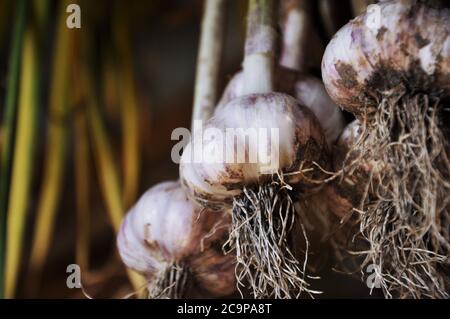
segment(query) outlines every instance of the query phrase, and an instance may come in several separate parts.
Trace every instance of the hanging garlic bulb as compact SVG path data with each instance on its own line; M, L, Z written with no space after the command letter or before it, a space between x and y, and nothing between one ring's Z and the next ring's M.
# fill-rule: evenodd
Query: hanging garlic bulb
M341 111L328 95L323 84L320 80L313 76L299 75L295 84L294 91L295 89L294 95L300 102L311 110L317 118L322 127L329 146L333 145L344 128L344 119Z
M269 258L280 259L276 265L282 269L256 269L260 271L274 271L272 280L282 281L281 287L270 287L270 282L260 286L259 282L251 283L256 297L266 296L290 296L291 284L283 281L284 276L295 276L282 267L290 265L295 269L301 267L298 262L291 260L289 248L285 247L283 252L287 257L276 255L281 252L275 247L279 244L268 230L288 232L293 222L294 215L292 199L296 199L296 194L307 194L319 186L315 183L321 179L320 171L313 163L326 168L327 162L325 140L318 122L309 110L298 103L295 99L280 93L246 95L231 101L210 120L206 122L203 130L216 129L226 137L226 129L239 129L234 137L222 140L214 136L205 139L205 135L194 135L194 140L185 147L180 164L180 177L189 195L196 201L209 209L222 210L233 208L233 228L231 236L237 241L242 241L241 253L251 245L260 245L252 248L258 250L258 258L264 258L261 252L272 254ZM257 234L249 234L252 238L245 237L238 233L245 230L252 231L244 226L258 227L255 219L262 224ZM201 145L207 160L195 163L195 145ZM246 135L246 131L252 128L267 129L267 136ZM297 276L294 287L305 285ZM278 136L271 136L271 129L278 130ZM287 244L287 238L282 238L282 248ZM244 156L238 163L239 149ZM238 263L240 258L250 258L252 255L238 256ZM250 161L251 154L255 154L255 162ZM277 152L276 158L270 156L270 152ZM226 162L227 157L236 159L232 162ZM281 216L287 219L282 224ZM276 289L272 295L270 288ZM273 267L265 264L261 267ZM254 279L260 281L264 279Z
M146 192L124 218L117 239L117 244L121 258L126 266L144 275L148 281L149 297L154 298L180 298L185 297L189 290L194 285L217 297L230 295L235 291L236 283L234 272L235 264L233 255L224 255L221 248L228 235L230 219L228 214L216 212L212 213L203 210L188 200L179 182L163 182L153 187Z
M367 11L348 23L336 34L327 47L322 61L322 75L326 89L335 102L348 111L353 113L360 123L362 132L358 142L349 149L347 157L354 159L344 164L345 178L359 180L358 172L367 172L363 185L371 186L364 190L363 212L360 216L360 233L370 247L362 253L366 256L362 266L373 264L379 267L381 287L386 297L415 297L448 298L450 289L448 275L442 270L449 267L448 258L450 251L450 213L447 208L450 202L450 179L449 142L444 133L444 114L450 91L450 11L429 6L422 1L401 0L397 1L384 1L368 7Z
M228 245L236 254L237 261L236 272L238 283L247 284L255 298L273 297L278 298L298 297L303 291L312 293L305 280L305 267L294 256L288 242L296 217L293 200L316 189L322 176L317 166L327 167L326 143L319 124L313 114L296 100L285 94L273 92L273 76L274 30L271 23L272 1L250 0L245 57L243 65L241 96L233 98L215 112L214 116L204 124L201 131L195 130L193 140L185 147L180 164L180 178L189 196L195 201L209 209L218 210L232 209L232 224Z

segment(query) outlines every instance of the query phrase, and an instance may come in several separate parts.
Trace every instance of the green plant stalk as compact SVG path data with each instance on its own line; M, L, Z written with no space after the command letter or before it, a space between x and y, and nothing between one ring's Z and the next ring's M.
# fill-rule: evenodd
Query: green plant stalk
M86 86L88 85L81 80L81 42L81 34L77 33L74 37L73 42L73 62L71 66L72 92L69 97L71 109L78 109L75 113L72 119L73 133L76 138L76 142L74 146L74 172L77 228L76 231L75 254L75 261L85 273L89 271L90 226L91 204L90 206L91 181L90 154L89 150L90 146L89 142L88 125L87 121L86 108L79 109L77 107L86 104Z
M42 187L38 205L34 236L32 242L32 246L30 262L31 270L34 276L33 282L37 283L50 247L58 203L61 196L63 178L66 159L67 129L67 124L65 120L68 107L68 95L70 65L74 31L67 29L65 22L66 17L65 8L69 3L69 1L64 1L59 8L60 12L57 35L56 39L54 61L52 73L52 89L49 108L50 114L50 120L48 123L48 140L45 153L46 157Z
M89 122L93 140L94 148L94 154L97 159L97 170L102 187L101 187L113 229L116 234L119 230L123 215L124 210L122 200L122 195L120 189L119 177L117 173L117 169L113 153L107 133L103 123L101 115L97 105L95 104L88 105Z
M23 36L26 24L27 4L27 0L18 0L17 2L15 23L13 32L11 49L9 59L8 77L6 91L4 115L2 123L4 138L4 143L0 161L0 298L4 298L5 254L5 248L6 230L8 202L8 188L11 171L11 167L12 153L14 141L14 125L16 114L16 110L21 57L22 53Z
M117 234L122 219L124 210L121 191L121 187L119 175L115 161L115 158L106 127L100 109L100 103L97 88L94 78L95 76L89 54L85 49L88 42L84 38L84 60L81 64L80 71L80 79L84 85L86 97L86 113L90 136L92 140L93 149L93 153L97 167L97 173L101 189L113 229Z
M130 208L137 198L140 170L139 137L139 127L138 100L132 55L132 44L130 40L131 35L130 24L130 15L124 2L119 5L116 1L115 17L113 25L113 29L116 36L115 39L117 51L117 56L119 59L119 72L114 73L116 84L123 87L119 94L119 99L122 121L122 144L123 149L122 153L123 183L123 200L125 209Z
M81 267L82 271L88 271L89 267L89 254L90 232L90 176L91 172L89 164L89 151L88 128L85 110L76 113L74 120L74 130L77 140L75 144L75 156L74 160L75 168L75 179L76 199L77 221L76 247L75 251L76 255L75 259L77 264Z
M125 212L119 174L107 130L100 109L100 103L98 91L96 85L94 69L95 69L95 64L92 58L92 50L90 50L90 39L85 36L81 38L82 56L82 62L80 68L80 78L86 89L86 115L96 168L101 191L107 210L111 224L116 234L119 230L122 219ZM141 275L131 270L127 270L127 274L131 283L136 291L140 291L145 285L145 280ZM91 29L95 29L95 24L92 16L87 15L85 24L89 25Z
M87 106L87 114L90 133L92 137L93 153L96 160L98 178L111 223L115 233L117 234L120 228L124 212L124 206L121 191L118 172L113 153L109 137L100 112L98 98L90 84L87 85L91 88L87 94L89 102ZM145 283L141 275L131 270L127 270L127 274L136 292L142 288ZM84 78L85 83L89 83L86 70L84 73Z
M125 88L121 95L122 125L123 135L122 133L123 147L124 191L123 189L124 199L124 207L127 209L131 207L136 199L139 185L139 168L140 164L139 149L139 120L137 100L134 75L132 69L131 62L128 55L124 55L124 64L122 68L123 84Z
M8 211L6 246L5 275L5 297L10 298L14 297L19 273L23 244L25 226L30 194L30 190L33 165L35 134L36 134L36 118L38 107L39 78L38 53L39 52L35 35L32 28L28 28L25 33L24 38L23 52L21 72L21 83L18 107L16 134L16 141L14 150Z

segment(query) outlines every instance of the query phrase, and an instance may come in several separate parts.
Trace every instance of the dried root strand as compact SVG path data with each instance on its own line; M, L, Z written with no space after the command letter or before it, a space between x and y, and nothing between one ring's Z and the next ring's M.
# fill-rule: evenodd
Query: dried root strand
M352 163L345 166L347 176L358 170L357 163L369 163L371 168L363 201L363 209L359 215L359 231L369 247L359 252L364 258L362 270L371 264L376 266L380 286L386 298L450 298L450 234L450 179L449 142L443 134L441 119L444 109L439 106L439 99L422 94L385 96L364 124L363 136L356 144L348 155L348 159L352 158Z
M303 291L310 295L318 292L310 290L306 278L306 268L308 251L308 243L304 229L296 215L294 205L286 185L279 181L275 181L266 185L259 186L255 189L245 187L243 195L235 200L232 216L232 226L229 239L225 246L226 250L234 250L237 257L236 274L238 285L242 287L249 285L251 294L256 298L298 298ZM297 260L289 243L290 235L295 223L300 223L306 245L304 262L302 264Z
M148 295L149 299L177 299L184 298L188 287L189 271L187 267L181 263L177 262L173 262L166 267L157 274L155 276L148 286Z

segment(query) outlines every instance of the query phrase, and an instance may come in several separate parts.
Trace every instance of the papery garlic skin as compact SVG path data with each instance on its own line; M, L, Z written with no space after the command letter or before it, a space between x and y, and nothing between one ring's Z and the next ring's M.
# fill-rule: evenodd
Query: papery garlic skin
M328 45L325 51L322 62L322 75L325 86L332 99L339 105L359 117L367 111L365 107L376 107L381 94L396 93L395 90L404 88L411 92L416 91L426 92L430 94L437 93L447 96L450 92L450 83L449 79L450 67L450 11L446 9L438 9L427 7L419 1L411 0L400 0L398 1L388 1L369 6L366 12L353 20L339 30Z
M277 67L275 74L275 85L277 91L291 95L300 101L301 104L309 108L317 118L324 132L328 145L331 146L337 139L344 127L345 123L342 113L340 109L329 96L324 86L320 80L313 76L305 75L283 67ZM215 113L219 112L226 104L235 98L242 95L243 91L243 79L242 72L238 72L228 83L216 108Z
M298 172L300 168L307 169L314 162L325 167L327 163L326 156L326 143L320 125L313 114L292 97L279 93L268 93L266 94L250 94L233 100L216 113L214 117L207 121L203 129L213 128L218 129L226 136L226 130L231 128L238 129L235 141L232 137L224 142L216 139L209 139L204 136L194 134L194 140L187 145L181 158L180 171L180 178L188 193L191 197L204 206L214 209L220 209L231 206L234 197L241 194L244 186L255 185L269 179L272 175L279 172L288 173ZM312 191L316 186L307 182L301 174L285 175L284 181L293 186L298 186L306 192L309 187ZM241 162L235 161L227 162L223 153L237 156L238 150L244 150L248 156L254 149L258 155L254 162L250 161L250 156ZM197 163L193 161L194 148L193 143L202 145L210 160ZM258 135L250 135L246 144L246 130L255 128L264 130L268 133L260 139ZM270 163L263 161L270 154L271 148L279 153L276 159ZM271 135L271 129L275 129L278 133L279 138L273 139ZM311 176L305 175L311 178L318 178L316 169ZM226 148L225 152L217 151Z
M243 95L244 86L243 77L243 72L239 71L229 80L216 107L215 112L216 113L222 109L227 103L236 98Z
M305 76L299 75L295 84L294 91L295 89L294 95L300 102L311 110L317 118L322 128L329 146L331 146L337 140L343 129L345 124L342 112L339 108L329 96L320 80L312 76Z
M149 189L128 212L123 221L117 239L119 253L124 263L130 268L144 275L151 282L168 267L178 264L186 265L193 277L200 286L216 296L224 296L233 293L237 287L234 276L234 258L231 254L226 256L213 245L221 247L223 240L227 238L230 219L228 214L216 212L212 213L204 212L187 198L179 182L163 182Z

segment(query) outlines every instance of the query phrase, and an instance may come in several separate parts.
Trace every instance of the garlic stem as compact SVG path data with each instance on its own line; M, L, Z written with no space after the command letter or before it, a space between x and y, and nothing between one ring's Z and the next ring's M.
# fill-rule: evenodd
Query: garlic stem
M250 0L249 3L246 40L245 47L245 55L243 65L244 87L243 94L262 93L267 93L273 91L273 79L274 59L276 32L273 25L273 11L274 4L272 0Z
M308 0L294 0L292 1L282 1L283 9L283 43L280 64L281 65L287 68L299 71L304 71L305 67L306 43L310 30L310 24L308 8Z
M204 0L204 10L202 22L202 27L199 49L197 64L194 96L192 122L192 127L195 120L206 120L211 117L216 102L217 92L217 85L223 40L224 6L225 0Z

